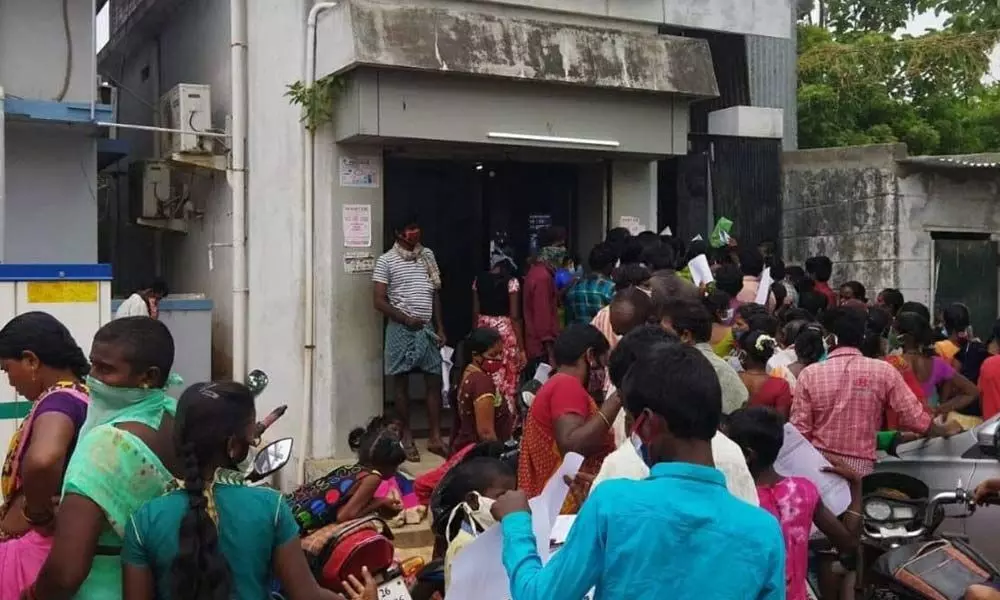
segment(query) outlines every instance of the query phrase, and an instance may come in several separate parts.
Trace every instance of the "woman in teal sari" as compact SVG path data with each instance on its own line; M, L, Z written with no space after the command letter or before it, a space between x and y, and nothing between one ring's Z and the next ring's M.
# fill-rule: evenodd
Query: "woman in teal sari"
M25 598L55 599L116 600L122 598L121 552L124 528L132 514L146 501L161 496L180 471L173 441L173 427L177 401L166 394L166 388L176 381L170 376L174 355L174 342L166 326L148 317L131 317L112 321L99 330L94 339L90 356L92 367L87 382L92 397L87 418L65 476L63 497L58 511L52 549L35 585L24 593Z

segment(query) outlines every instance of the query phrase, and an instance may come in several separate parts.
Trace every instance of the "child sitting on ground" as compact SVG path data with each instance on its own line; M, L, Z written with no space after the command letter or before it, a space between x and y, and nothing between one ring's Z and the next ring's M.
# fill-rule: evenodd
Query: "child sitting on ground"
M383 482L393 479L399 466L407 459L399 434L377 417L363 432L356 430L350 434L357 443L358 460L356 464L339 467L316 480L299 488L287 496L296 520L303 532L311 532L333 523L341 523L373 514L389 517L396 517L404 509L401 499L390 494L379 497L377 493Z
M840 465L828 467L824 470L842 477L850 482L852 500L842 523L823 503L816 485L808 479L801 477L783 477L774 470L774 463L783 444L784 432L784 419L772 409L760 406L738 410L730 415L727 426L727 436L744 449L751 473L756 483L760 505L778 519L785 540L787 596L788 600L803 600L807 598L806 582L810 531L813 524L844 554L857 548L859 538L861 497L861 477L848 468Z

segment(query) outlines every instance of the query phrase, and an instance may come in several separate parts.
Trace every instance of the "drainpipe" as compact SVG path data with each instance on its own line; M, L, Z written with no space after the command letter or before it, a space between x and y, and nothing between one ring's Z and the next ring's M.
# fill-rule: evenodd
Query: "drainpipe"
M231 89L232 107L231 125L232 129L231 151L232 155L232 165L228 173L232 199L232 302L233 306L232 345L232 377L238 381L247 374L248 277L246 253L246 200L247 195L246 174L248 79L246 14L247 10L247 0L230 0Z
M311 431L313 392L315 338L314 340L315 318L314 291L313 279L314 271L314 212L315 196L314 181L315 159L315 132L307 129L304 136L302 181L304 201L304 278L305 282L304 297L304 317L303 361L304 365L303 390L304 398L302 404L299 438L303 451L301 459L298 463L297 481L300 485L305 483L305 462L311 450ZM340 2L318 2L311 7L307 18L305 83L308 89L315 84L317 22L320 12L337 7Z
M90 58L90 122L96 121L97 84L97 57L96 36L97 0L91 0L90 5L90 17L91 21L90 34L90 43L91 47ZM72 72L69 76L72 77Z
M3 87L0 85L0 263L3 262L4 255L5 231L6 226L5 219L6 209L5 192L6 159L5 144L5 95Z

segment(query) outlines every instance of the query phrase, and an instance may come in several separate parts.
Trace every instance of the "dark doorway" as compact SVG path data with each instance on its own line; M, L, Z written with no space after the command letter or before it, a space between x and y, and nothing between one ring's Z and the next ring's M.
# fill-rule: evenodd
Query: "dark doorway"
M578 166L568 164L547 164L506 161L498 162L454 161L387 157L385 163L385 204L384 213L386 250L392 243L392 226L401 218L416 217L424 229L424 244L435 252L442 274L442 300L444 324L449 344L454 345L469 333L472 326L472 280L487 267L490 241L499 230L506 233L519 269L523 271L530 252L531 224L542 221L568 229L571 249L574 238L570 224L574 222L574 208L577 195Z
M985 340L989 335L998 311L998 264L997 243L990 240L989 235L934 234L935 279L934 302L935 311L941 311L950 304L960 302L968 307L974 332Z

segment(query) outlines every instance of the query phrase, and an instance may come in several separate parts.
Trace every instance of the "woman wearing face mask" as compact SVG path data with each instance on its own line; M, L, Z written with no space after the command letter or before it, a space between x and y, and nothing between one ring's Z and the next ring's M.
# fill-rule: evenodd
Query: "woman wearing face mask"
M0 600L16 600L24 589L33 583L51 547L51 529L55 521L55 507L51 499L59 495L67 461L77 441L79 431L85 419L89 400L83 380L89 368L86 358L64 325L47 313L31 312L15 317L0 330L0 365L17 393L31 402L31 409L12 439L3 469L2 484L3 505L0 509Z
M431 509L435 515L432 527L435 534L444 538L447 544L444 564L446 589L450 584L451 564L457 554L480 534L495 524L491 511L495 499L504 493L516 488L516 477L514 471L504 462L494 457L475 457L461 462L443 479L435 491Z
M498 331L488 328L476 328L468 335L462 346L462 364L466 365L462 371L461 382L458 386L455 434L452 443L452 452L458 452L471 444L492 441L507 441L512 437L514 420L507 401L498 392L492 376L503 368L503 339Z
M91 401L80 439L67 468L51 551L35 585L24 594L29 598L122 599L121 549L125 526L134 511L147 501L162 495L168 484L184 472L174 448L173 434L176 400L166 395L166 387L177 380L170 377L174 354L174 342L164 323L145 317L129 317L111 321L95 334L90 356L91 370L87 380Z
M199 383L185 390L178 403L175 437L184 465L184 478L173 484L169 493L145 504L127 521L124 552L124 597L131 599L247 599L268 597L273 573L291 599L338 598L333 592L320 589L310 571L299 542L299 527L281 493L266 487L246 487L243 474L234 468L246 457L255 434L255 413L253 396L244 385L232 382Z
M618 394L612 394L599 408L586 387L592 370L605 368L609 350L608 340L592 325L574 324L563 331L557 339L553 349L558 370L540 389L532 402L524 427L519 464L518 485L531 497L539 495L546 483L558 469L566 453L575 452L586 457L580 471L590 476L597 473L603 460L615 448L612 426L622 406ZM563 507L563 514L575 514L579 507L576 497L570 494Z

